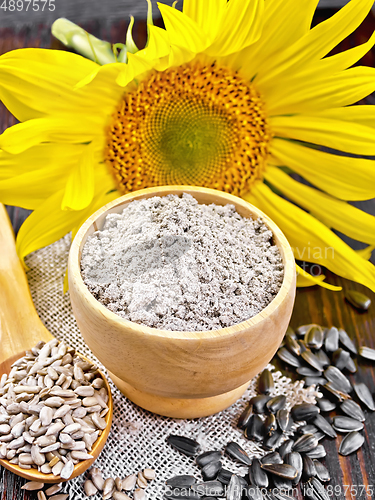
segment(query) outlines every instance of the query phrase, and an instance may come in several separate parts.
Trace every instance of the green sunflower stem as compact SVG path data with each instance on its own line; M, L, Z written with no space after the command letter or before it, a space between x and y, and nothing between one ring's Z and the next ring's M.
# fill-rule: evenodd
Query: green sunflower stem
M64 18L59 18L53 23L51 31L54 36L67 47L73 49L83 56L101 65L117 62L110 43L99 39L90 34L80 27L72 22Z

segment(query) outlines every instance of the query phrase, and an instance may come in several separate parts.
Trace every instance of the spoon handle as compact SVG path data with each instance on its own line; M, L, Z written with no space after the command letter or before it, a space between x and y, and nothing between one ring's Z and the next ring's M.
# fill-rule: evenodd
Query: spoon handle
M4 205L0 204L0 364L6 360L32 347L40 340L48 341L54 338L44 326L38 316L33 303L24 270L16 251L13 230Z

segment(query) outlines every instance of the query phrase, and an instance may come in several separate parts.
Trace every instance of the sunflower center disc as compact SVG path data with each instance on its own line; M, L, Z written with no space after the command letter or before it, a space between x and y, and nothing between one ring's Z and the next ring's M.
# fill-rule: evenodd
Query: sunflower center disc
M145 80L140 83L136 90L125 95L114 115L108 132L105 156L108 165L114 174L120 191L124 193L146 187L175 184L198 185L218 189L238 195L247 192L263 170L267 156L270 134L261 98L252 84L246 82L236 73L226 68L196 64L190 64L160 72L155 71Z

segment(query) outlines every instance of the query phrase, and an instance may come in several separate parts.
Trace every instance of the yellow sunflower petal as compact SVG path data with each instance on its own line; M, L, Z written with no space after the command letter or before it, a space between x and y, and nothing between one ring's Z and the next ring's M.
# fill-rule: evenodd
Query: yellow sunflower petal
M91 123L82 117L76 117L77 120L47 117L29 120L23 123L17 124L5 130L0 137L0 148L12 154L17 154L41 143L53 141L63 143L73 144L89 142L93 139L93 136L103 134L102 128L95 127L95 123Z
M306 271L296 264L297 274L297 287L312 287L310 286L318 285L324 288L334 291L341 291L343 287L335 286L325 282L325 275L320 275L315 277L308 273Z
M79 162L69 175L66 185L61 207L62 210L81 210L87 207L91 202L94 196L95 187L94 178L94 150L93 143L91 143L85 147Z
M375 244L375 217L349 204L328 195L311 187L305 185L293 179L277 167L268 167L265 172L265 179L285 195L289 199L310 212L329 227L333 228L352 238L368 244Z
M163 18L164 23L166 28L170 43L177 46L182 47L196 53L200 53L205 49L209 42L207 37L197 23L192 19L181 12L167 5L158 3L158 6Z
M92 94L82 90L74 92L72 90L78 82L94 72L99 68L97 64L78 55L61 51L41 49L20 49L5 54L0 57L0 98L10 111L21 121L57 113L64 115L72 112L72 108L77 111L88 112L113 104L113 99L108 100L108 92L98 93L94 100Z
M258 182L249 195L243 197L254 204L267 214L283 231L292 247L296 259L316 263L326 267L340 276L360 283L375 291L375 266L361 257L335 234L321 222L295 205L277 195L262 182Z
M371 258L373 250L375 249L375 246L371 245L363 249L357 250L356 249L356 253L366 260L368 260Z
M309 31L315 10L319 0L305 0L302 9L296 9L295 3L291 1L279 0L265 1L264 24L262 35L258 41L242 50L229 56L227 62L237 70L241 68L241 74L246 78L251 80L254 75L263 69L267 71L267 65L273 56L293 44Z
M375 176L374 161L365 159L353 158L331 154L304 146L291 141L281 140L276 138L272 142L272 156L277 160L273 165L288 166L307 180L319 188L340 199L352 201L357 200L366 200L375 197ZM268 161L272 164L272 158ZM324 166L324 168L319 168L319 166Z
M24 174L37 170L48 168L52 171L61 168L68 172L71 166L75 163L82 152L82 145L45 143L31 148L26 151L16 155L10 154L3 150L0 150L0 181L6 180Z
M163 29L153 25L148 24L148 42L146 47L138 52L138 56L150 60L156 60L163 57L168 56L170 47L169 37L167 31Z
M325 117L330 119L346 121L351 122L368 127L375 128L375 105L356 105L342 108L329 109L316 113L317 116Z
M361 155L375 156L375 133L374 129L363 125L336 120L318 116L308 115L297 115L293 116L281 116L271 117L272 129L275 136L281 138L288 138L298 140L332 148L341 151Z
M263 85L270 81L274 81L276 77L280 75L302 70L304 66L310 65L312 61L317 61L325 56L344 39L356 29L366 17L373 5L373 0L352 0L329 19L322 22L316 26L298 41L291 46L281 51L265 63L263 68L259 68L259 73L256 80Z
M283 85L266 85L258 83L260 90L265 94L268 104L269 114L313 113L332 107L346 106L355 103L375 91L375 69L368 67L356 67L334 75L326 75L322 72L321 77L316 77L316 74L320 74L319 69L312 70L309 74L306 74L299 77L292 74L283 79ZM306 81L309 82L307 86Z
M183 7L183 12L197 23L206 34L211 41L216 37L220 24L221 19L225 13L226 9L227 0L212 0L204 2L201 0L184 0Z
M205 52L211 56L225 56L239 51L257 41L260 37L262 32L264 20L264 0L230 0L226 6L226 10L223 15L218 27L218 34L214 42Z

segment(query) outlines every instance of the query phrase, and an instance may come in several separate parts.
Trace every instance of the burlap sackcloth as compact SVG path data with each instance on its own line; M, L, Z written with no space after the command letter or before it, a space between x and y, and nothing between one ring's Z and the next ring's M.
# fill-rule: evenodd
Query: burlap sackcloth
M106 446L94 464L103 471L103 477L123 477L146 468L156 469L157 479L150 483L146 491L146 499L162 499L166 479L176 474L191 474L201 480L200 472L193 459L185 456L174 450L165 442L169 434L184 435L195 439L201 444L202 450L222 449L230 441L236 441L251 455L261 457L265 453L256 443L246 440L236 425L239 416L250 397L256 394L256 379L254 379L243 397L225 411L209 417L192 420L176 420L152 414L136 406L130 401L110 382L114 403L113 423ZM91 359L97 362L101 369L105 370L86 345L78 329L70 304L69 293L63 294L63 283L70 245L70 236L68 235L57 242L28 256L26 262L30 269L27 274L31 292L36 309L42 321L50 332L60 340L63 340ZM303 389L303 382L293 383L270 365L275 383L274 395L285 394L289 407L302 402L315 402L316 393L313 388ZM83 491L84 475L70 481L64 485L63 491L70 494L70 499L79 500L87 498ZM245 476L246 469L223 456L223 467Z

